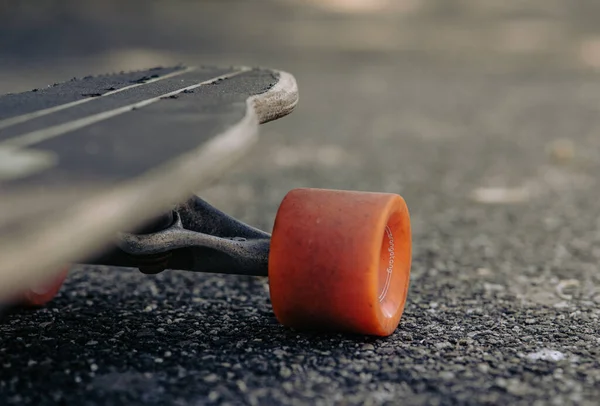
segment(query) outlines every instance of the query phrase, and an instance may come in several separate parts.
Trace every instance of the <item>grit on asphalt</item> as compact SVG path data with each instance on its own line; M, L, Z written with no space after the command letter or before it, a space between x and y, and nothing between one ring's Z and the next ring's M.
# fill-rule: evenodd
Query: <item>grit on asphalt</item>
M55 5L25 20L30 11L5 9L0 20L0 91L21 91L77 76L172 62L258 64L290 71L298 78L301 102L293 115L264 127L259 145L202 197L251 225L270 230L279 203L287 191L298 186L395 192L406 198L412 217L414 250L411 283L405 312L397 332L385 339L291 331L277 324L268 299L268 283L265 279L168 271L153 278L132 270L76 266L58 298L43 310L15 312L0 323L0 405L271 404L325 405L434 404L598 404L600 397L600 206L598 202L600 151L600 44L595 1L510 1L494 6L476 1L365 2L389 7L383 11L340 9L342 2L322 1L332 9L289 2L157 2L151 7L132 0L120 11L109 1L66 11Z

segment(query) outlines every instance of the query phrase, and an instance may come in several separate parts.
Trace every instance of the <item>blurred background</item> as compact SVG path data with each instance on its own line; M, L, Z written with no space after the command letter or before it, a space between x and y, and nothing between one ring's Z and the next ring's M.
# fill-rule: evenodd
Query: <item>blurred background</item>
M552 69L595 69L600 67L600 29L597 23L600 4L593 0L390 0L125 0L41 0L31 1L1 0L0 5L0 92L23 90L73 76L179 62L192 63L214 63L269 64L302 74L303 69L332 70L347 70L349 65L389 66L418 65L427 70L439 67L495 71L518 68L536 71Z

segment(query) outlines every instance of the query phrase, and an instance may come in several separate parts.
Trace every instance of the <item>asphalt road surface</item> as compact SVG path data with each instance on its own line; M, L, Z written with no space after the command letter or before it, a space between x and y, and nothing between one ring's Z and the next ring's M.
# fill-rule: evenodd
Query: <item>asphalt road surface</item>
M291 331L277 324L268 299L266 279L166 272L151 278L132 270L76 266L58 298L43 310L13 313L0 323L0 405L280 404L303 405L597 404L600 397L600 206L598 202L600 163L600 45L594 1L507 2L495 7L470 0L443 7L446 2L321 2L331 9L289 2L158 2L136 13L136 1L118 13L110 1L97 8L39 13L29 10L5 11L1 34L0 88L5 91L25 90L71 77L175 60L193 63L261 64L292 72L300 85L300 105L291 116L264 126L261 141L239 166L202 194L203 198L252 225L270 230L279 203L288 190L302 186L396 192L406 199L412 214L414 250L411 284L405 314L395 335L382 339ZM378 4L385 10L366 9Z

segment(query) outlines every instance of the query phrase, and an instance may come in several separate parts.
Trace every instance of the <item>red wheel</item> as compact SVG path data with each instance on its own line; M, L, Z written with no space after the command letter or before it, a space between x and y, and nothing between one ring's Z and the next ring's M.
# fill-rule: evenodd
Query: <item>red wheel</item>
M278 210L273 230L269 258L269 279L271 300L274 312L280 323L287 326L302 329L334 330L368 335L387 336L393 333L397 327L404 309L408 289L411 263L411 234L409 213L404 200L395 194L307 189L296 189L287 194Z
M20 295L16 302L20 305L26 307L37 307L42 306L51 301L59 292L68 274L69 269L64 269L50 280L27 290Z

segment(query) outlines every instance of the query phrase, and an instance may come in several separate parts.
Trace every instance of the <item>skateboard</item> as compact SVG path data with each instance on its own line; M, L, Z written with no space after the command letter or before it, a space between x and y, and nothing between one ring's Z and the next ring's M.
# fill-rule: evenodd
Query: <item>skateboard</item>
M279 206L271 233L259 230L230 216L204 201L197 195L230 167L257 141L259 125L290 114L298 102L297 82L291 74L273 69L244 67L178 66L79 78L23 93L0 95L0 301L6 305L43 306L57 294L69 271L64 264L85 263L137 269L149 275L168 270L179 270L268 277L270 299L275 317L282 325L295 329L332 331L379 336L391 335L399 324L407 296L411 263L411 234L409 212L402 196L386 193L303 188L290 190Z

